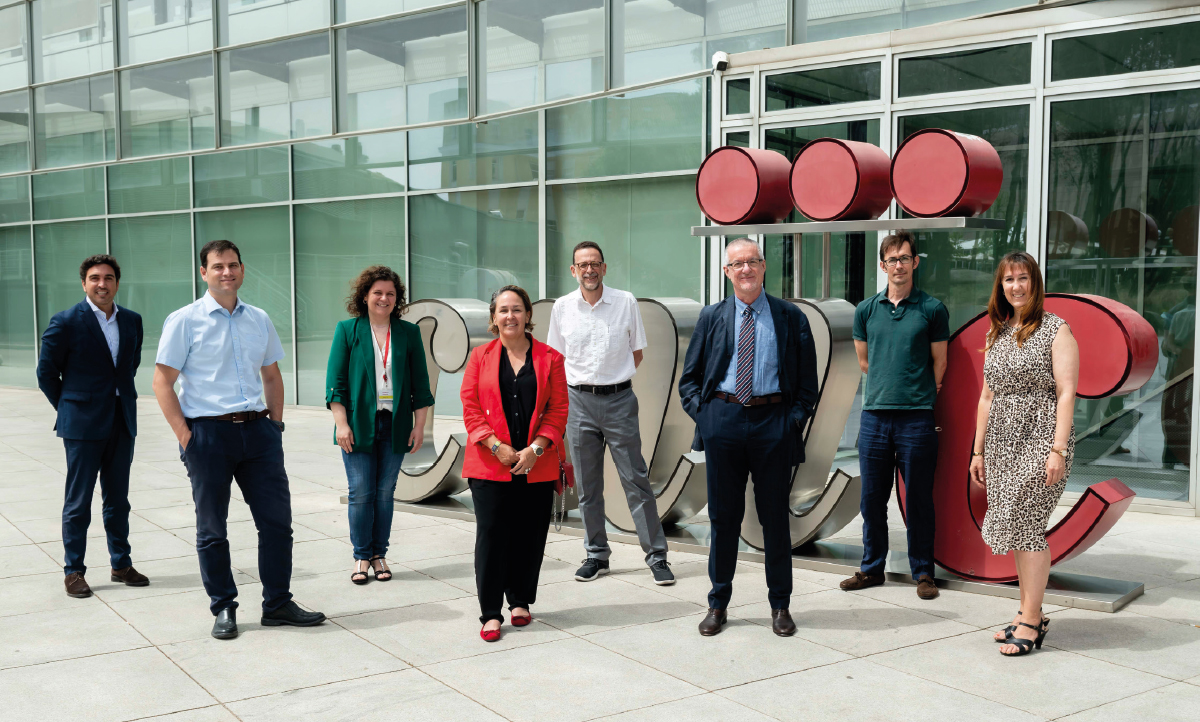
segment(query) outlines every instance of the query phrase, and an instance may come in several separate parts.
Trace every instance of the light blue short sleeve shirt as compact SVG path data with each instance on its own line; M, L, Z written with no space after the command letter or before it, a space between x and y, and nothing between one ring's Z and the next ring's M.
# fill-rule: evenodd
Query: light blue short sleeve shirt
M188 418L223 415L235 412L264 410L267 406L262 398L261 368L276 363L284 358L284 350L269 316L262 310L239 300L232 314L224 309L207 291L201 299L172 313L165 321L155 362L179 370L180 393L179 398L184 416Z

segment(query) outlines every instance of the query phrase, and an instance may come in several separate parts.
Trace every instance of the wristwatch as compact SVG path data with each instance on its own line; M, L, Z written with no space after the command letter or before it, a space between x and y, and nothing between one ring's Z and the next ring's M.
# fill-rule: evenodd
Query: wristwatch
M491 452L494 456L495 455L498 449L502 444L502 442L498 441L491 447Z
M1067 460L1067 449L1057 449L1052 447L1051 452L1058 454L1065 460Z
M540 446L535 443L529 445L532 450L533 449L536 456L539 457L544 453L544 448Z

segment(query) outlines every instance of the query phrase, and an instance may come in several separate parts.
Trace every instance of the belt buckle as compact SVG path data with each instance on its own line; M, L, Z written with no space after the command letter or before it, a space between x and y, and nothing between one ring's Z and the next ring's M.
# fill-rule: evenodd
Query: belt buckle
M753 406L754 404L752 402L754 398L755 397L750 397L747 401L747 402L741 404L744 408L748 408Z
M235 413L231 419L231 423L237 424L242 423L244 423L244 419L239 419Z

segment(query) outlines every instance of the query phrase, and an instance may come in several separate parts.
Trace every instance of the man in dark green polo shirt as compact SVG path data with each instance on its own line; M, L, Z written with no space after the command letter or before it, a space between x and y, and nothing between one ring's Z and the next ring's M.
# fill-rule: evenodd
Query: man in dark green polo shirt
M946 366L947 343L949 338L948 311L942 302L915 288L912 277L920 261L912 234L901 232L885 237L880 246L880 267L888 276L888 288L857 305L852 331L858 359L865 378L859 438L864 551L860 571L840 584L843 590L851 591L883 584L888 548L887 508L897 468L905 479L909 561L919 597L931 600L939 595L934 580L934 509L932 492L938 447L933 408Z

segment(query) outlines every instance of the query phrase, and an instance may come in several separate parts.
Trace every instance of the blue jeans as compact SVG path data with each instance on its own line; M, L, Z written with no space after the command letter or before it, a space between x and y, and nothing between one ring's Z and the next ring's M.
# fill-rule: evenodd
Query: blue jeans
M394 508L394 493L404 453L394 453L392 447L392 412L381 410L376 413L375 437L372 451L342 453L348 481L348 513L351 539L355 560L368 560L375 556L387 556Z
M935 524L933 494L934 475L938 453L938 441L933 412L929 410L865 410L861 414L859 444L862 491L860 509L863 519L863 559L860 570L865 574L883 574L888 553L887 507L897 470L902 475L906 486L905 509L910 567L915 580L924 573L934 577L934 542Z

